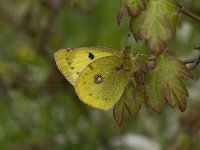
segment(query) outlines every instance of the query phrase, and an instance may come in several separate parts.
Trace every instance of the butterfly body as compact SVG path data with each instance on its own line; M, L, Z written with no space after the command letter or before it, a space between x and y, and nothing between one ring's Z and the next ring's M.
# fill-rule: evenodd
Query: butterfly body
M80 99L80 100L93 107L100 109L106 110L112 107L120 98L123 93L125 87L127 83L131 77L133 73L133 66L134 62L128 54L120 53L112 49L107 48L93 47L84 47L86 48L68 49L63 49L56 52L54 56L56 61L56 63L59 69L66 78L75 88L75 90Z

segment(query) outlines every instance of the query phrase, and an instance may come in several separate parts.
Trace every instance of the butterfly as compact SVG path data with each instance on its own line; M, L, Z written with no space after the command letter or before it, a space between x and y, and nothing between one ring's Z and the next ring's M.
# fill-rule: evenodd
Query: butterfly
M130 47L121 50L120 52L113 49L102 47L84 47L80 48L73 48L61 49L54 53L54 57L58 68L68 81L73 85L78 96L80 100L89 105L93 107L98 109L107 110L114 106L115 103L119 100L122 95L127 84L132 77L133 73L135 58L131 53Z

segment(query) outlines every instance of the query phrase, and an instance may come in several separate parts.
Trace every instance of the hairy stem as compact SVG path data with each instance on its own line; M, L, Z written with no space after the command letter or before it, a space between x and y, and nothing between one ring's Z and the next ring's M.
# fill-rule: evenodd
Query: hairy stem
M200 16L199 16L195 14L194 14L185 8L180 4L178 4L179 11L184 14L200 22Z

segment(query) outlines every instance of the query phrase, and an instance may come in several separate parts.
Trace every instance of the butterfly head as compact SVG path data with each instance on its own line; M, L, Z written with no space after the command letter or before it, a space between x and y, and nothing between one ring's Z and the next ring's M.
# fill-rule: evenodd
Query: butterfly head
M128 59L132 62L133 65L134 63L137 59L137 55L134 55L132 52L131 46L126 46L125 48L121 49L120 54L123 58Z

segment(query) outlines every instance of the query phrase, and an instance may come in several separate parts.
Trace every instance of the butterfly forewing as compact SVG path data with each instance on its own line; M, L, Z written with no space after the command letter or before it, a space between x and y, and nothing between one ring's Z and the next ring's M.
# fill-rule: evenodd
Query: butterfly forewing
M62 49L56 52L54 55L56 63L59 69L69 82L73 85L75 84L77 78L83 70L85 68L91 63L94 61L104 57L111 56L116 54L114 50L108 48L90 47L83 47L85 48L69 49Z

